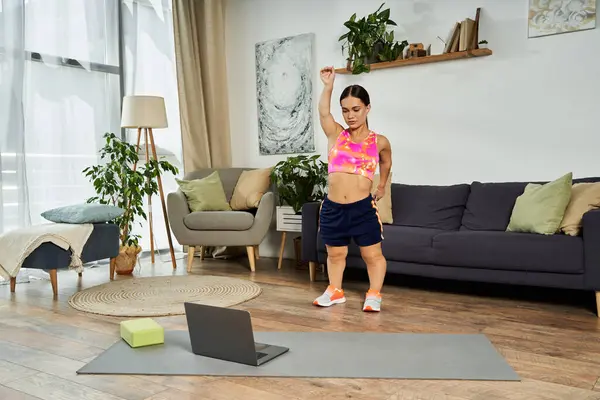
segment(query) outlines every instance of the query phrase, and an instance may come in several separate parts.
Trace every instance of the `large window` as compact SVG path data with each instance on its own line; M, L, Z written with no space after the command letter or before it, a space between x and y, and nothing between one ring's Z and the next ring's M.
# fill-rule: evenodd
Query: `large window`
M81 172L85 167L98 162L98 153L103 133L107 131L119 132L121 86L120 82L118 4L116 0L24 0L23 5L23 75L19 86L15 81L13 91L22 90L23 131L14 130L14 135L21 138L5 146L1 155L2 163L3 231L31 224L46 223L39 213L50 208L84 201L93 194L93 188ZM27 215L15 211L23 206L23 198L28 198ZM16 1L9 0L14 7ZM18 182L21 176L26 180Z
M0 135L0 165L2 189L0 195L0 233L31 224L47 223L39 214L50 208L82 202L94 194L93 187L81 171L86 167L99 162L98 153L103 144L102 136L107 130L120 135L120 112L122 95L149 94L163 96L167 107L169 129L155 131L156 150L174 164L181 166L181 142L176 80L171 0L0 0ZM168 244L160 202L158 198L152 200L156 248L166 248ZM147 251L150 247L147 223L135 229L144 236L140 244ZM164 176L163 180L165 195L176 188L173 176ZM130 132L124 132L127 140L136 141Z

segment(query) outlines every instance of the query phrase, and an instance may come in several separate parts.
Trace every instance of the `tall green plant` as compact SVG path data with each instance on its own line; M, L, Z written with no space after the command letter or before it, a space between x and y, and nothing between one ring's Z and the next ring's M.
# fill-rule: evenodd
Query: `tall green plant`
M397 25L394 21L390 19L390 8L382 10L383 4L374 12L363 18L357 20L357 16L355 12L343 25L349 30L337 40L342 43L342 52L348 51L347 62L353 74L358 74L370 71L370 64L372 63L397 60L401 55L404 49L409 43L405 40L399 42L395 40L393 31L387 31L388 27Z
M88 203L110 204L126 210L123 215L115 219L115 223L119 226L121 233L121 246L139 246L140 235L132 234L133 224L138 216L145 220L147 216L144 210L144 197L157 194L158 190L157 177L162 172L168 171L177 174L179 170L168 162L151 158L148 163L139 163L135 172L133 168L139 161L139 156L134 145L121 140L112 133L106 133L104 137L106 141L100 152L100 156L103 163L86 168L82 171L92 182L97 195L88 199Z
M276 186L279 198L280 205L286 204L292 207L295 213L300 212L302 205L308 202L319 201L324 197L327 184L327 164L320 160L318 155L310 156L301 155L290 157L276 164L271 173L271 180Z

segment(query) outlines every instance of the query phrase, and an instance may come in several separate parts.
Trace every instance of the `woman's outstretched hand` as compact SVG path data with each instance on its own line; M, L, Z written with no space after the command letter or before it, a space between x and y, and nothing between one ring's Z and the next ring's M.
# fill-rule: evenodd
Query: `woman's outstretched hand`
M328 87L333 87L334 79L335 81L335 71L333 67L328 66L321 69L320 74L321 79L324 85Z

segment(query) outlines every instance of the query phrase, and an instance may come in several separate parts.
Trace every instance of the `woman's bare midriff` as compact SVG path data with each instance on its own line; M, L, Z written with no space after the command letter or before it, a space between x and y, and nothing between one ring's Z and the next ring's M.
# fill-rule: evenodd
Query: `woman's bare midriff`
M333 202L341 204L347 204L356 202L364 199L371 194L372 188L372 181L361 175L339 172L329 173L328 192L327 197Z

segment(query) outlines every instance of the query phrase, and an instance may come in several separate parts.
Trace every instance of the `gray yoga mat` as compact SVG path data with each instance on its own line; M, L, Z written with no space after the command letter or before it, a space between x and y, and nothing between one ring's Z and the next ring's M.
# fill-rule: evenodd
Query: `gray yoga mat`
M495 349L485 335L478 334L444 334L313 332L255 332L255 341L288 347L290 351L258 367L245 365L196 355L192 353L188 331L165 331L165 344L133 349L122 339L76 372L80 374L178 375L237 376L356 378L441 379L519 381L519 377Z

